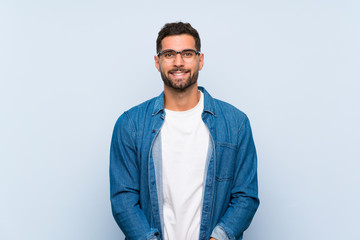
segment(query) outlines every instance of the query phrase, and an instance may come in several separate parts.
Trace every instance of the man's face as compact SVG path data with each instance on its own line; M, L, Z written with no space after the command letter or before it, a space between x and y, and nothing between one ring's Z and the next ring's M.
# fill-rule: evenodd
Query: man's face
M169 62L165 60L163 56L155 56L155 63L156 67L161 74L165 86L179 91L183 91L193 85L197 83L198 73L202 68L204 63L204 58L203 54L197 55L195 57L191 62L184 61L181 54L177 54L174 60ZM179 52L185 49L192 49L196 50L195 46L195 42L194 38L190 35L186 34L180 34L182 35L177 35L165 37L162 41L162 50L166 50L171 49Z

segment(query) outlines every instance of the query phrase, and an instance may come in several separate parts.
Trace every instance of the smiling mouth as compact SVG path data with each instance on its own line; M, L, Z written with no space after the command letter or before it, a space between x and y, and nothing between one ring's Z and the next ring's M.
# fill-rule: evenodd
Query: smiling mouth
M189 71L171 71L170 74L174 76L182 76L186 75Z
M177 76L181 76L187 74L184 72L180 73L171 73L172 75Z

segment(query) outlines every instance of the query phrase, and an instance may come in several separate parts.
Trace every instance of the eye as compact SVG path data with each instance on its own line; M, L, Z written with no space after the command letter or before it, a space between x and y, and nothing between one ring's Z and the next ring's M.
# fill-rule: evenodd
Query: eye
M172 58L175 54L175 52L170 50L169 51L165 51L163 54L164 57L167 58Z
M194 52L190 50L187 50L182 52L182 56L185 57L189 58L194 56Z

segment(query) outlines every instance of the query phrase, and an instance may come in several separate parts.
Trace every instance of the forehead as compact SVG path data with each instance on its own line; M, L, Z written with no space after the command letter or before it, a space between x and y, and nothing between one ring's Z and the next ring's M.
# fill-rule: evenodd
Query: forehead
M182 35L177 35L169 36L165 37L162 41L162 50L169 49L180 51L184 49L195 49L195 41L193 37L191 35L187 34L180 34Z

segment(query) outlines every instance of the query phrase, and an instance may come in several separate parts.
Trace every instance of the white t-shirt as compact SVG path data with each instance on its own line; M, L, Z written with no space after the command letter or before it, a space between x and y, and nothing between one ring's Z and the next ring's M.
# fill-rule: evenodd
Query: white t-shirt
M209 131L201 117L204 105L204 100L203 93L201 92L200 102L194 108L187 111L173 111L165 109L166 117L163 125L161 129L162 155L163 196L164 240L194 240L199 238L202 204L204 174L209 142Z

